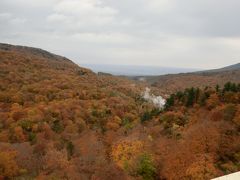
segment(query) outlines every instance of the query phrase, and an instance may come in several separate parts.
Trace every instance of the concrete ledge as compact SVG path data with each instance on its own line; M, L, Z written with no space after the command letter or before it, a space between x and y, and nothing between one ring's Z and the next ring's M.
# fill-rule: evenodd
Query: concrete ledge
M240 172L236 172L238 173L235 173L224 176L213 179L211 180L240 180Z

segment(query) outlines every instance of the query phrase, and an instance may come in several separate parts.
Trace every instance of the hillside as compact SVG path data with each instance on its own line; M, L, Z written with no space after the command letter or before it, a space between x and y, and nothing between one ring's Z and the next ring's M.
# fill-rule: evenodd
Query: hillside
M224 70L226 71L227 70L239 70L240 68L240 63L237 64L235 64L221 69Z
M218 85L222 86L227 82L231 82L240 83L240 70L239 63L235 65L230 66L223 68L214 70L210 70L191 73L171 74L159 76L152 76L130 77L130 79L139 80L144 80L145 84L150 84L151 86L156 88L163 94L167 94L175 92L178 90L184 90L185 88L196 87L205 88L206 86L215 87L218 83Z
M205 72L222 72L229 71L240 70L240 63L239 63L225 67L217 69L209 70Z
M37 48L28 47L24 46L12 46L14 45L0 43L0 50L5 51L11 52L15 52L20 53L26 56L34 56L38 58L45 58L51 60L57 60L62 61L60 60L71 61L67 59L67 58L56 55L44 50Z
M94 180L123 179L142 179L146 180L161 179L209 179L240 170L240 138L239 134L240 122L240 84L228 83L218 88L192 88L172 94L167 100L164 109L160 109L144 98L143 93L147 84L141 83L103 73L96 74L89 70L78 66L66 58L35 48L16 46L1 44L0 51L0 179L37 179L41 180L56 179L90 179ZM158 94L162 93L155 86L154 91ZM181 87L185 88L185 82Z
M84 68L79 67L68 59L38 49L32 48L7 45L2 44L0 50L0 129L0 150L8 149L10 158L13 152L17 152L17 161L22 169L32 176L39 172L39 177L62 177L66 172L62 170L69 166L66 171L72 172L70 178L82 177L84 179L88 178L96 173L100 173L109 174L103 171L116 171L116 173L123 174L113 163L109 166L109 161L107 155L108 146L101 134L108 129L118 129L121 123L121 119L130 118L132 123L138 120L138 115L142 110L135 100L140 90L135 89L134 84L128 80L112 77L102 75L98 76L91 71ZM19 175L19 170L8 169L3 175L8 176ZM70 162L69 160L70 156L73 152L72 145L76 152ZM2 159L4 154L0 154L0 163ZM74 167L76 162L79 167ZM96 161L99 164L91 164ZM42 164L37 163L40 160ZM51 173L49 176L44 175Z

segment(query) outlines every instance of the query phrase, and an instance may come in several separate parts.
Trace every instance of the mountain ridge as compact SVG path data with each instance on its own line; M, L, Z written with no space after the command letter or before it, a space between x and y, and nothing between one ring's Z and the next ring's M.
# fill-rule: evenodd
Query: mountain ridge
M229 65L221 68L206 70L202 71L198 71L195 73L215 73L229 71L240 70L240 63L236 63L236 64Z
M17 51L25 54L29 53L36 56L41 56L45 58L58 59L68 60L71 61L65 57L51 53L47 51L40 48L31 47L27 46L17 45L13 45L5 43L0 43L0 50L11 51Z
M129 78L138 81L142 81L149 85L158 89L163 94L170 94L175 92L179 90L184 90L185 88L198 87L204 88L207 86L213 87L217 85L223 86L225 82L231 82L240 83L240 63L239 63L225 67L213 70L209 70L193 72L185 73L174 74L170 74L155 76L141 76L127 77Z

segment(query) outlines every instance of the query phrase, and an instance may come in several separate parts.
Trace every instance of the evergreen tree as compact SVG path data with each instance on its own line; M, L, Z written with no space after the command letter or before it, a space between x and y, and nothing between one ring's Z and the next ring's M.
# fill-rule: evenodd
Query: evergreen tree
M207 97L208 98L205 92L203 93L202 93L200 97L199 103L202 107L203 106L206 104Z
M220 88L221 87L217 84L215 88L216 92L219 92Z
M175 98L174 100L175 95L173 94L166 100L165 109L169 109L170 107L174 106Z
M238 84L237 87L237 91L240 92L240 84Z
M192 88L188 90L187 91L187 99L186 106L189 106L187 107L193 106L195 97L195 90L196 89Z
M195 103L199 101L198 100L200 95L200 89L198 87L195 91Z
M232 93L233 92L237 92L237 85L234 83L232 83L231 88Z

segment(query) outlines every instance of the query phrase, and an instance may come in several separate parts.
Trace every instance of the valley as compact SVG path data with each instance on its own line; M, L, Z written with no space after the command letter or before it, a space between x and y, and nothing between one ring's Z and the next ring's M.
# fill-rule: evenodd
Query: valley
M94 180L123 179L141 179L145 180L164 179L209 179L239 171L240 165L240 68L231 68L223 71L211 72L200 72L158 76L130 77L120 77L102 73L97 74L90 70L79 66L68 59L48 52L44 50L28 47L0 44L0 179L72 179ZM138 79L144 77L144 82Z

